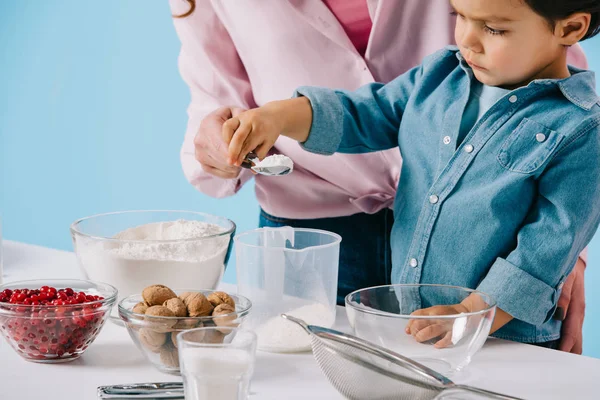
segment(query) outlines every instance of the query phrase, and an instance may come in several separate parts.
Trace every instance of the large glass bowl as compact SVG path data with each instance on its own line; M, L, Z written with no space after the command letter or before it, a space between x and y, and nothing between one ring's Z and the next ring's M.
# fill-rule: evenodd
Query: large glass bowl
M25 360L43 363L57 363L69 361L79 358L95 339L105 322L117 298L117 290L112 286L107 284L83 280L28 280L8 283L0 286L0 293L7 289L39 289L44 286L52 287L58 289L71 289L75 292L83 292L87 295L104 297L103 299L79 304L60 305L29 305L0 302L0 332L15 351Z
M496 302L487 294L466 288L442 285L400 284L362 289L349 294L345 299L347 316L355 335L413 359L445 375L451 375L459 371L469 364L473 356L483 345L488 336L495 314ZM446 306L460 303L470 295L477 296L478 301L475 312L440 315L448 311L435 310L432 315L422 316L409 315L417 310L436 306ZM410 320L424 327L428 326L440 333L435 339L420 342L405 331Z
M235 312L218 316L184 317L173 317L151 316L133 312L133 307L144 300L140 294L129 296L122 300L118 306L119 316L124 322L133 341L149 362L162 372L179 375L180 371L178 353L178 347L176 339L178 333L195 328L206 327L214 327L226 329L241 327L252 307L251 301L244 296L227 293L235 301ZM196 290L174 289L175 294L179 295L185 292L196 292L201 293L208 297L214 290ZM215 344L220 337L214 337Z
M130 295L141 293L144 288L156 284L160 284L170 287L191 287L214 289L218 286L223 275L232 247L232 238L236 229L235 223L227 218L192 211L125 211L92 216L75 221L71 226L73 244L80 266L88 279L107 282L117 287L120 300ZM180 221L198 221L215 227L218 232L204 233L200 236L177 240L152 240L140 239L136 236L123 236L122 232L144 225L154 227L164 227L160 222L173 223ZM118 319L117 315L113 312L113 318ZM121 238L114 238L119 233Z

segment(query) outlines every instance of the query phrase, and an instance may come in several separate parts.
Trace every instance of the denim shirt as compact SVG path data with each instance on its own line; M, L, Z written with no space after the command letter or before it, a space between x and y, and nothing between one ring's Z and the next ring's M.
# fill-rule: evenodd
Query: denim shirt
M561 80L538 80L507 93L480 118L458 146L457 137L474 75L456 47L448 47L426 58L423 63L387 84L368 84L353 92L301 86L294 95L308 97L313 109L312 128L303 148L319 154L370 152L399 147L403 157L401 177L394 205L395 222L392 232L392 283L446 284L478 289L495 297L498 307L516 318L495 333L496 337L528 343L549 341L560 338L560 322L552 318L563 283L597 228L600 217L600 100L594 91L594 73L570 67L571 76Z

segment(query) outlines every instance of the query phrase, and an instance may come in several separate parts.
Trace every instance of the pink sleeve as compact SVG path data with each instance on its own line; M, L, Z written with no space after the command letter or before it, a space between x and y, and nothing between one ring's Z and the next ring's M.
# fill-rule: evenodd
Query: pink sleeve
M250 83L246 72L231 38L215 12L209 1L196 1L196 9L190 16L183 18L172 18L181 43L181 49L179 57L179 68L181 76L190 89L191 101L188 108L188 123L180 155L183 171L189 182L200 191L210 196L219 198L234 195L253 175L247 170L243 170L237 179L220 179L204 172L194 155L194 138L204 117L209 113L222 106L235 106L243 108L255 107ZM189 4L183 0L170 0L172 15L184 14L189 8Z
M578 43L568 49L567 58L567 63L581 69L588 69L588 63L586 57L580 44Z

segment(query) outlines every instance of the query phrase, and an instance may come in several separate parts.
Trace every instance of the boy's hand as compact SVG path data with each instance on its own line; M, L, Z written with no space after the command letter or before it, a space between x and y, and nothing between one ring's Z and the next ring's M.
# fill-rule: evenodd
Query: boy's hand
M229 145L228 154L228 161L230 165L240 166L247 154L254 151L260 160L264 159L281 133L283 127L279 120L277 113L271 111L269 104L265 106L243 112L236 117L232 117L223 124L222 134L224 142Z
M441 318L439 319L411 319L405 329L406 333L411 335L420 343L436 339L440 339L435 342L434 348L444 348L453 344L452 339L452 332L455 319L447 319ZM453 315L470 312L465 305L459 304L451 305L435 306L415 311L410 315L415 316L432 316Z
M458 337L453 337L453 329L456 319L446 319L442 318L436 319L429 318L427 319L414 319L410 320L405 329L406 333L412 335L419 342L425 342L431 340L436 340L434 347L439 348L443 348L448 347L458 342L462 338ZM463 313L471 313L481 311L486 309L490 306L485 302L483 298L476 293L472 293L463 300L460 304L435 306L415 311L410 315L417 316L430 316L457 315ZM489 317L493 315L494 319L489 333L491 334L512 320L512 316L496 306L495 313L487 317L481 313L480 318ZM469 318L466 322L466 328L461 329L462 334L468 331L469 327L474 328L479 325L480 319L472 315L464 318Z

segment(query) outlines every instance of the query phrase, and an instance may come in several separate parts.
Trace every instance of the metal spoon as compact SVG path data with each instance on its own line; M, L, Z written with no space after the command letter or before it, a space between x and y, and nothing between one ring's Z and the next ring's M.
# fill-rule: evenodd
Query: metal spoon
M241 165L244 168L250 169L259 174L269 176L281 176L289 174L292 170L288 167L284 166L258 167L256 166L260 161L254 152L250 152L243 161Z

